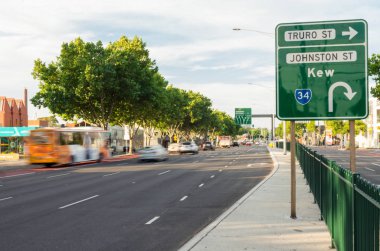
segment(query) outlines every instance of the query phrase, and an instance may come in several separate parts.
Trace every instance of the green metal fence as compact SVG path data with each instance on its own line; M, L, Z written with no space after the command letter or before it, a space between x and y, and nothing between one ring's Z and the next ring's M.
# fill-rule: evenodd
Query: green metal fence
M380 187L370 183L359 175L348 170L310 149L302 145L297 143L296 148L296 155L308 184L316 202L320 209L321 217L326 223L332 237L333 243L338 250L343 251L379 251L380 199ZM281 148L280 143L276 147Z

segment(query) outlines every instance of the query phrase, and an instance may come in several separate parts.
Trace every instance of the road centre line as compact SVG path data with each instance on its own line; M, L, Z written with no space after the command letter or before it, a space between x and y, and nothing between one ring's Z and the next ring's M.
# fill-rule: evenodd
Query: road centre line
M55 177L58 177L68 175L72 173L63 173L65 174L61 174L52 176L48 176L47 179Z
M153 223L155 221L160 218L160 216L156 216L149 221L145 223L145 225L149 225Z
M365 167L366 170L367 168L367 170L375 172L376 171L370 168Z
M203 183L199 185L199 188L204 186L204 183Z
M112 173L104 175L102 176L104 177L109 176L121 173L119 172L114 172L116 173Z
M162 175L167 173L171 171L172 170L168 170L166 171L165 171L161 173L157 174L159 175Z
M179 200L182 201L183 201L187 199L188 197L189 196L184 196Z
M7 199L12 199L14 197L6 197L8 198L4 198L0 199L0 201L9 200Z
M95 198L99 196L100 195L96 195L89 197L76 202L71 203L61 207L59 207L59 209L63 209L79 203Z
M377 166L380 166L380 164L374 163L370 163Z
M0 179L5 178L13 177L20 176L29 175L34 174L36 173L32 172L30 173L26 173L22 174L12 175L0 177Z

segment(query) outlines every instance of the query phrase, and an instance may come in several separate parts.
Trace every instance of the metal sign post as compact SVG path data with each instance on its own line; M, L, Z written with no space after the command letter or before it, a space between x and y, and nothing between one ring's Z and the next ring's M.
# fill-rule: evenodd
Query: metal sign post
M349 145L350 147L350 169L352 173L356 172L356 153L355 136L355 120L349 120L349 127L350 133L349 131L350 139Z
M289 216L293 219L296 219L296 175L295 156L295 121L291 121L291 139L290 143L291 157L291 216Z
M286 155L287 153L287 151L286 142L287 144L286 139L286 121L283 121L283 143L284 141L283 146L283 154Z

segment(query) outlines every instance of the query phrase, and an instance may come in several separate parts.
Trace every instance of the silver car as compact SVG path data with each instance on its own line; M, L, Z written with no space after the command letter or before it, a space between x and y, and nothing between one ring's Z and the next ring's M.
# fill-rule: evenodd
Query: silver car
M183 144L182 142L179 148L179 152L182 154L183 153L191 153L196 154L198 153L199 147L193 142L184 142Z
M180 151L180 144L178 143L173 143L168 146L168 150L169 154L172 153L179 153Z
M159 145L156 145L152 146L148 146L141 149L137 152L139 160L141 161L148 160L155 160L157 161L162 160L167 160L168 158L168 153L166 149L163 146Z

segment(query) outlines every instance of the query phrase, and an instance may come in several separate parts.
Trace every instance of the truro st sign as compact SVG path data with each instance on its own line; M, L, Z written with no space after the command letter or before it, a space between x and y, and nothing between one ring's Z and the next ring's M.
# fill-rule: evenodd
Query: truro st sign
M317 120L340 119L361 119L368 116L367 49L367 23L363 20L347 20L345 21L333 21L280 24L276 27L276 109L278 118L286 120Z

